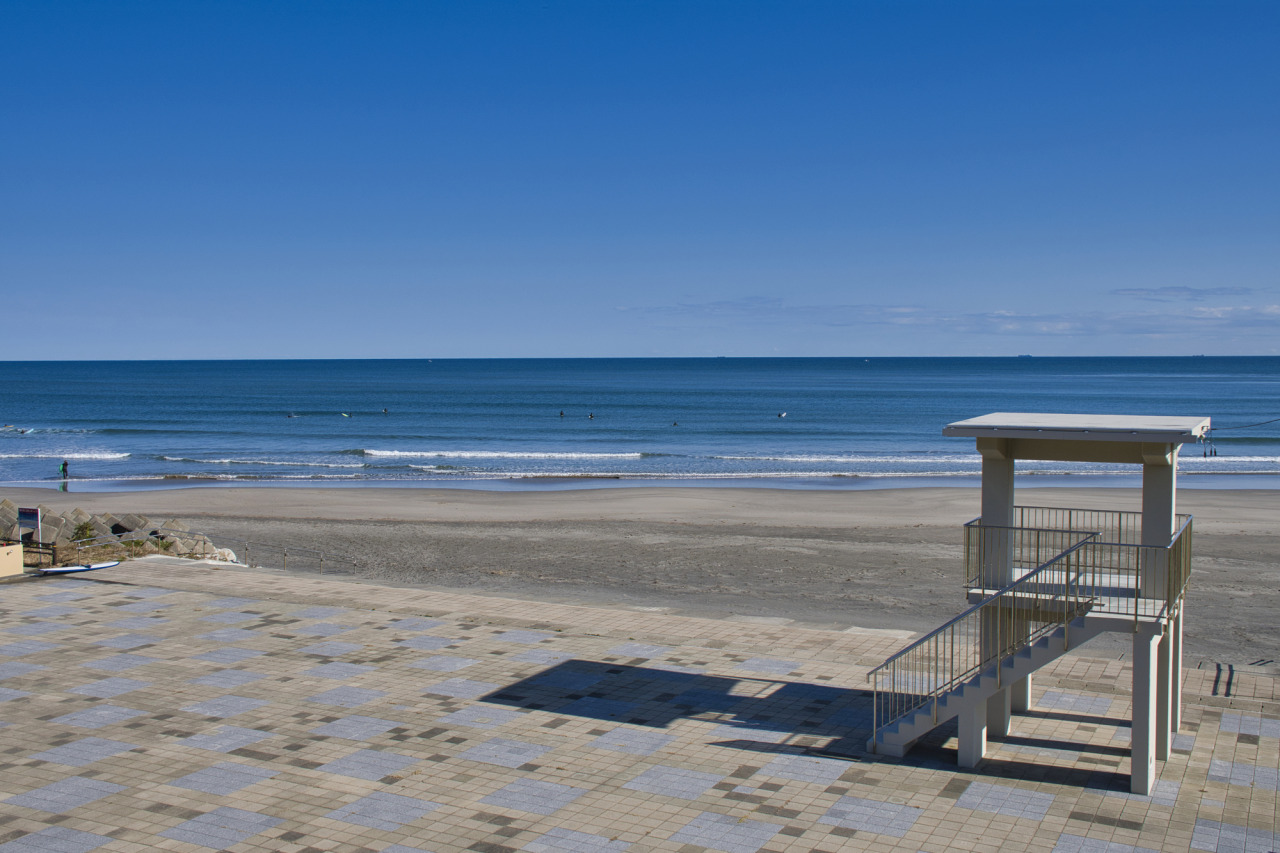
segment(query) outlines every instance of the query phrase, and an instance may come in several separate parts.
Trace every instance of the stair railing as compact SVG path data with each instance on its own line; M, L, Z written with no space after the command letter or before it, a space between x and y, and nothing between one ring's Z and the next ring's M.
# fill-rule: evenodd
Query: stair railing
M1037 567L1000 588L943 625L905 647L866 675L873 684L873 740L884 728L931 703L936 724L939 699L991 666L1087 612L1093 599L1082 595L1079 581L1085 563L1079 557L1082 549L1099 536L1097 532L986 527L993 534L988 545L1024 559L1039 548L1054 553Z

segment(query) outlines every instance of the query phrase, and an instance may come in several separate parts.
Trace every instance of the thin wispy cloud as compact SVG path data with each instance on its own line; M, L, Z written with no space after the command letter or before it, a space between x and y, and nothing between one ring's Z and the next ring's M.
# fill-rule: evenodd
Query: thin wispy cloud
M1201 302L1217 298L1249 295L1254 292L1253 288L1237 286L1227 286L1208 288L1201 288L1185 286L1166 286L1155 288L1124 288L1111 291L1112 295L1123 296L1142 300L1160 302L1173 302L1180 301Z

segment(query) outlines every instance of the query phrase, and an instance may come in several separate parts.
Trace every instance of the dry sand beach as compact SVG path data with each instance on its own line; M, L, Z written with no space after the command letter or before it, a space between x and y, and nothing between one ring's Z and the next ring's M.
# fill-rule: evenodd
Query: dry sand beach
M147 492L66 494L36 489L11 489L4 495L19 503L179 518L196 530L261 543L318 549L351 580L518 598L817 627L922 632L961 610L961 526L978 512L978 492L970 488L809 491L758 489L642 487L548 492L511 492L411 489L199 488ZM1178 510L1195 514L1195 569L1186 625L1187 663L1218 662L1269 667L1280 660L1280 490L1181 490ZM1131 489L1020 489L1020 504L1138 509L1138 493ZM1100 654L1124 654L1124 643L1098 641L1085 649Z

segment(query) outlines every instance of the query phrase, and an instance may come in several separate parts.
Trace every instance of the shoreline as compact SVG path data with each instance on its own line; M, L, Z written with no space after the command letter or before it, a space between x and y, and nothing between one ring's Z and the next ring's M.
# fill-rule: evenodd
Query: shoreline
M962 526L980 513L977 487L801 490L661 486L604 489L500 491L458 489L202 488L86 493L0 488L0 495L24 506L45 504L61 512L78 506L90 512L141 513L158 522L176 517L196 530L225 538L324 551L336 578L442 591L843 630L863 628L922 632L941 624L964 608ZM1186 642L1187 663L1219 660L1245 666L1280 659L1274 616L1280 605L1280 490L1188 490L1179 492L1179 511L1195 515L1195 572L1187 607ZM1139 490L1119 488L1024 488L1020 504L1139 510ZM1128 645L1096 641L1088 649L1125 655Z

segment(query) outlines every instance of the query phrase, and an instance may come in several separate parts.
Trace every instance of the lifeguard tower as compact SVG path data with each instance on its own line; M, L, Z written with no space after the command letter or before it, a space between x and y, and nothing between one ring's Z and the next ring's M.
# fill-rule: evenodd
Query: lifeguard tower
M1010 714L1029 709L1032 673L1104 631L1133 634L1132 793L1150 794L1157 760L1168 760L1171 736L1180 726L1182 616L1191 563L1192 517L1176 513L1176 464L1181 444L1201 439L1209 428L1210 418L996 413L946 425L943 435L975 438L982 461L981 516L964 528L965 575L969 609L903 649L868 674L875 691L875 727L867 749L880 754L903 755L916 741L942 723L958 717L958 764L972 768L984 757L987 737L1008 735ZM1018 459L1137 464L1143 468L1141 512L1130 512L1017 506L1014 501L1014 466Z

